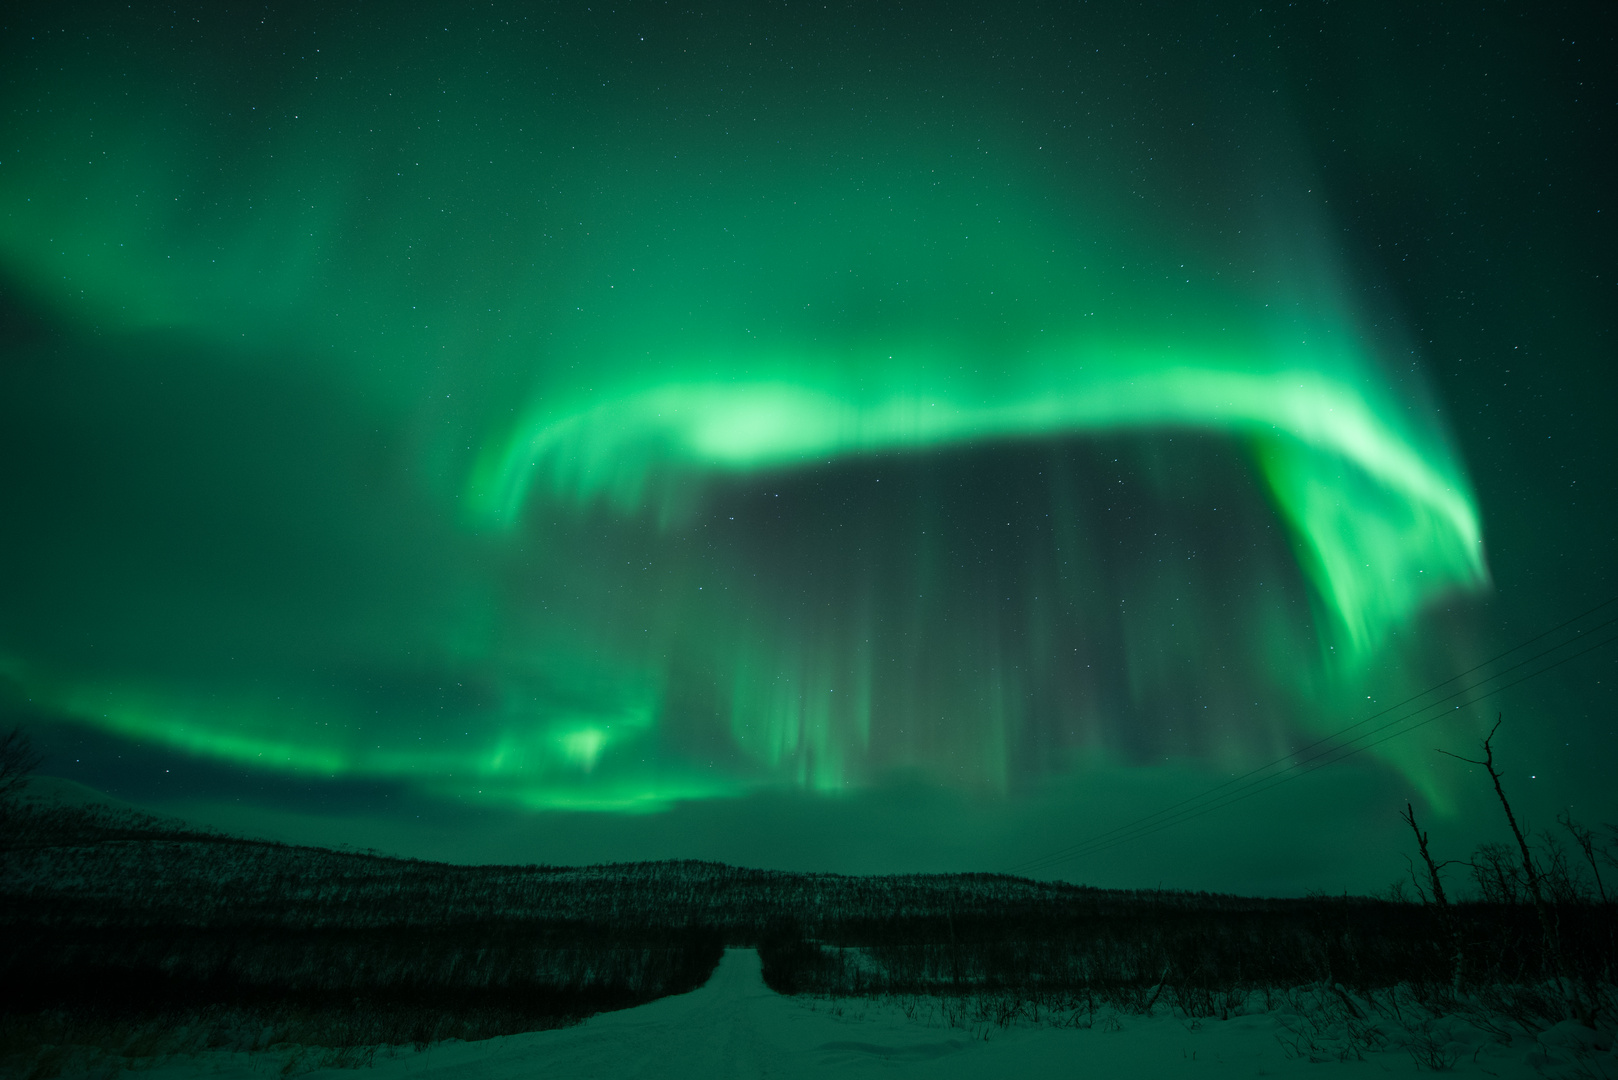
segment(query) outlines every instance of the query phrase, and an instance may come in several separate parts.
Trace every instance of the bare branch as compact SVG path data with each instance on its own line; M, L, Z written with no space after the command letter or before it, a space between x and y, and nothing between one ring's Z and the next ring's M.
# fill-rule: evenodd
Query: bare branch
M1558 817L1558 821L1571 834L1592 870L1599 898L1604 903L1609 902L1599 870L1599 863L1595 846L1595 839L1592 830L1579 824L1572 819L1570 811L1563 811Z
M1501 725L1502 717L1498 713L1496 723L1482 743L1484 758L1480 761L1458 758L1486 768L1520 852L1522 868L1541 926L1546 954L1551 963L1554 978L1566 1001L1570 1017L1578 1019L1587 1026L1594 1026L1593 1013L1581 1000L1577 986L1566 978L1560 936L1548 905L1541 873L1534 861L1528 841L1503 790L1502 777L1493 760L1492 740Z
M0 739L0 801L8 800L22 791L41 762L41 755L33 749L31 737L19 727L15 727Z
M1427 866L1433 897L1438 906L1447 907L1448 903L1439 873L1441 867L1435 863L1429 852L1428 845L1428 835L1420 830L1415 819L1412 803L1407 802L1406 810L1400 816L1411 828L1416 837L1420 854Z

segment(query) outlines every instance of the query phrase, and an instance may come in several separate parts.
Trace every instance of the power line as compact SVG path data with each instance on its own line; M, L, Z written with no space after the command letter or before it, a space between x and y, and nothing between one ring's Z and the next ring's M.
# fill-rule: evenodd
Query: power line
M1580 641L1618 622L1618 616L1577 632L1580 636L1564 641L1464 686L1460 689L1333 747L1351 732L1451 685L1583 620L1618 601L1616 595L1398 703L1388 706L1286 755L1189 798L1084 840L1011 867L1009 873L1030 873L1135 840L1244 799L1304 774L1296 771L1311 765L1310 773L1431 722L1446 711L1343 754L1353 744L1391 729L1433 708ZM1469 705L1543 673L1618 639L1616 635L1484 693L1465 704ZM1322 750L1298 761L1299 755L1325 746ZM1276 773L1270 771L1283 764L1287 767Z
M1187 807L1165 818L1166 810L1055 853L1020 864L1016 872L1030 873L1131 842L1231 805L1332 764L1336 764L1365 750L1409 733L1451 712L1446 710L1360 746L1354 744L1413 718L1446 701L1479 688L1496 677L1490 677L1402 716L1395 721L1292 765L1288 769L1254 780L1207 803ZM1509 682L1484 691L1456 708L1469 706L1618 640L1618 635L1614 635ZM1214 789L1190 801L1195 802L1215 793Z
M1374 741L1355 747L1353 741L1229 793L1210 804L1188 808L1171 817L1111 838L1096 838L1065 854L1049 856L1022 865L1043 869L1138 840L1265 792L1326 767L1337 764L1366 750L1409 733L1450 713L1446 710ZM1615 634L1505 684L1493 687L1464 704L1471 705L1553 669L1618 640ZM1434 706L1428 705L1403 716L1396 724L1419 715ZM1473 690L1491 680L1486 679L1450 697ZM1393 724L1359 737L1367 738Z
M1486 684L1491 681L1564 648L1574 642L1566 642L1543 651L1470 685L1418 708L1374 729L1363 733L1338 746L1331 747L1291 764L1285 769L1270 776L1256 779L1232 792L1220 797L1205 809L1216 809L1241 799L1232 796L1256 787L1260 790L1268 790L1269 782L1296 770L1304 768L1324 758L1329 759L1314 768L1320 768L1357 753L1371 745L1377 745L1431 722L1440 716L1447 715L1447 711L1413 725L1401 731L1396 731L1382 739L1344 754L1339 754L1355 743L1381 733L1395 727L1416 716ZM1533 678L1575 657L1567 657L1528 674L1508 684L1494 688L1465 703L1470 705L1530 678ZM1172 824L1198 816L1204 811L1200 808L1192 807L1175 814ZM1152 828L1147 830L1133 832L1128 836L1121 837L1118 842L1135 839L1159 830ZM1590 633L1618 622L1617 618L1590 629ZM1596 648L1613 640L1618 640L1618 634L1591 647ZM1108 843L1095 850L1099 850L1116 845ZM1585 649L1573 656L1583 655L1591 649ZM1331 737L1311 745L1319 746L1321 742L1331 741ZM1077 846L1086 849L1090 847L1088 843ZM1086 850L1078 853L1086 855L1090 851ZM1198 798L1205 798L1208 792ZM1464 706L1455 706L1456 710Z
M1018 864L1020 868L1055 858L1064 852L1084 848L1113 834L1132 830L1188 805L1201 802L1227 788L1241 784L1277 766L1294 762L1298 755L1338 739L1357 728L1420 699L1458 680L1490 666L1618 601L1618 597L1612 597L1559 624L1529 638L1464 671L1399 702L1377 711L1348 726L1304 746L1286 755L1205 791L1080 843L1043 857ZM1477 682L1474 687L1522 665L1515 665ZM1602 629L1615 620L1609 620L1582 633Z

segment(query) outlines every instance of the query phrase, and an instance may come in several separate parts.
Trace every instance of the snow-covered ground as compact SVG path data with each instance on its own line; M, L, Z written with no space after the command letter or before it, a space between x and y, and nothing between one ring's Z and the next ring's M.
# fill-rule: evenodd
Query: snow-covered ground
M318 1069L308 1075L353 1080L602 1080L639 1077L701 1080L854 1076L953 1078L1016 1077L1312 1077L1407 1075L1421 1070L1402 1045L1367 1053L1362 1061L1313 1063L1288 1051L1282 1040L1295 1042L1278 1011L1196 1023L1169 1016L1121 1016L1084 1030L1037 1025L969 1031L906 1018L896 1007L784 997L763 985L757 952L732 948L704 988L623 1011L601 1014L578 1026L472 1043L451 1042L420 1052L379 1053L369 1067L356 1071ZM1454 1057L1456 1075L1515 1077L1615 1077L1611 1051L1587 1052L1576 1061L1563 1050L1547 1061L1541 1041L1522 1038L1504 1046L1463 1025L1437 1033ZM288 1065L287 1057L271 1054L209 1054L174 1059L144 1074L161 1080L275 1076ZM1553 1045L1580 1038L1576 1033L1553 1031L1545 1041ZM313 1062L306 1058L287 1071L299 1072Z

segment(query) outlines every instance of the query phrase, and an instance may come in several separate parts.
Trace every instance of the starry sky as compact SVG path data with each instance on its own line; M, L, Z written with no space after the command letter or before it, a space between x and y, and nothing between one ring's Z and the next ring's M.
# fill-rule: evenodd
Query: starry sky
M0 35L0 708L34 734L50 776L222 829L443 859L567 862L676 857L850 872L1017 869L1084 882L1276 892L1380 888L1403 870L1397 810L1410 798L1457 850L1499 831L1479 778L1433 748L1468 749L1500 713L1508 781L1534 824L1618 819L1614 701L1618 463L1606 431L1615 398L1614 18L1589 6L1300 4L1284 6L761 4L14 7Z

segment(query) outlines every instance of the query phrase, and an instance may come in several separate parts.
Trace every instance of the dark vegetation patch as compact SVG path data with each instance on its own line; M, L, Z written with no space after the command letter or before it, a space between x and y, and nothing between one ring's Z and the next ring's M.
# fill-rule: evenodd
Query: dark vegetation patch
M702 986L723 954L723 937L694 919L643 918L645 905L614 905L611 883L625 875L602 875L603 888L579 891L577 873L528 868L457 867L357 853L247 841L105 808L20 804L7 812L0 861L0 1070L40 1076L93 1063L147 1061L207 1049L325 1048L336 1052L301 1058L306 1066L366 1064L379 1046L424 1046L446 1039L478 1039L568 1025L598 1012L629 1007Z
M30 1075L214 1049L282 1049L307 1065L364 1065L378 1049L546 1029L702 986L728 944L760 948L766 982L781 993L890 999L958 1026L1047 1020L1106 1025L1107 1016L1169 1008L1190 1020L1295 1005L1301 1053L1345 1056L1384 1038L1374 1016L1437 1018L1466 1004L1478 1025L1537 1032L1569 1018L1610 1028L1617 1014L1618 910L1599 873L1602 849L1588 848L1589 874L1548 836L1537 841L1533 876L1491 847L1473 857L1476 899L1438 903L1428 894L1270 899L1183 892L1105 890L991 874L854 877L750 870L696 861L571 867L454 865L240 839L102 807L11 803L0 825L0 1069Z
M1458 981L1450 919L1430 905L1355 897L1320 897L1289 901L1163 894L1135 896L1126 907L1105 902L1075 905L1066 912L1029 912L1019 919L988 919L976 913L925 917L856 917L815 925L780 922L760 941L765 979L777 991L839 997L996 995L1017 1015L1105 1006L1138 1014L1159 1001L1196 1018L1222 1015L1251 994L1310 985L1336 986L1361 996L1403 985L1422 1000L1515 987L1533 989L1513 1009L1546 1025L1568 1015L1554 986L1555 974L1535 912L1529 906L1479 902L1453 905L1464 943ZM1557 908L1560 942L1572 980L1610 1021L1614 1016L1613 986L1618 968L1618 923L1609 904L1576 901Z

